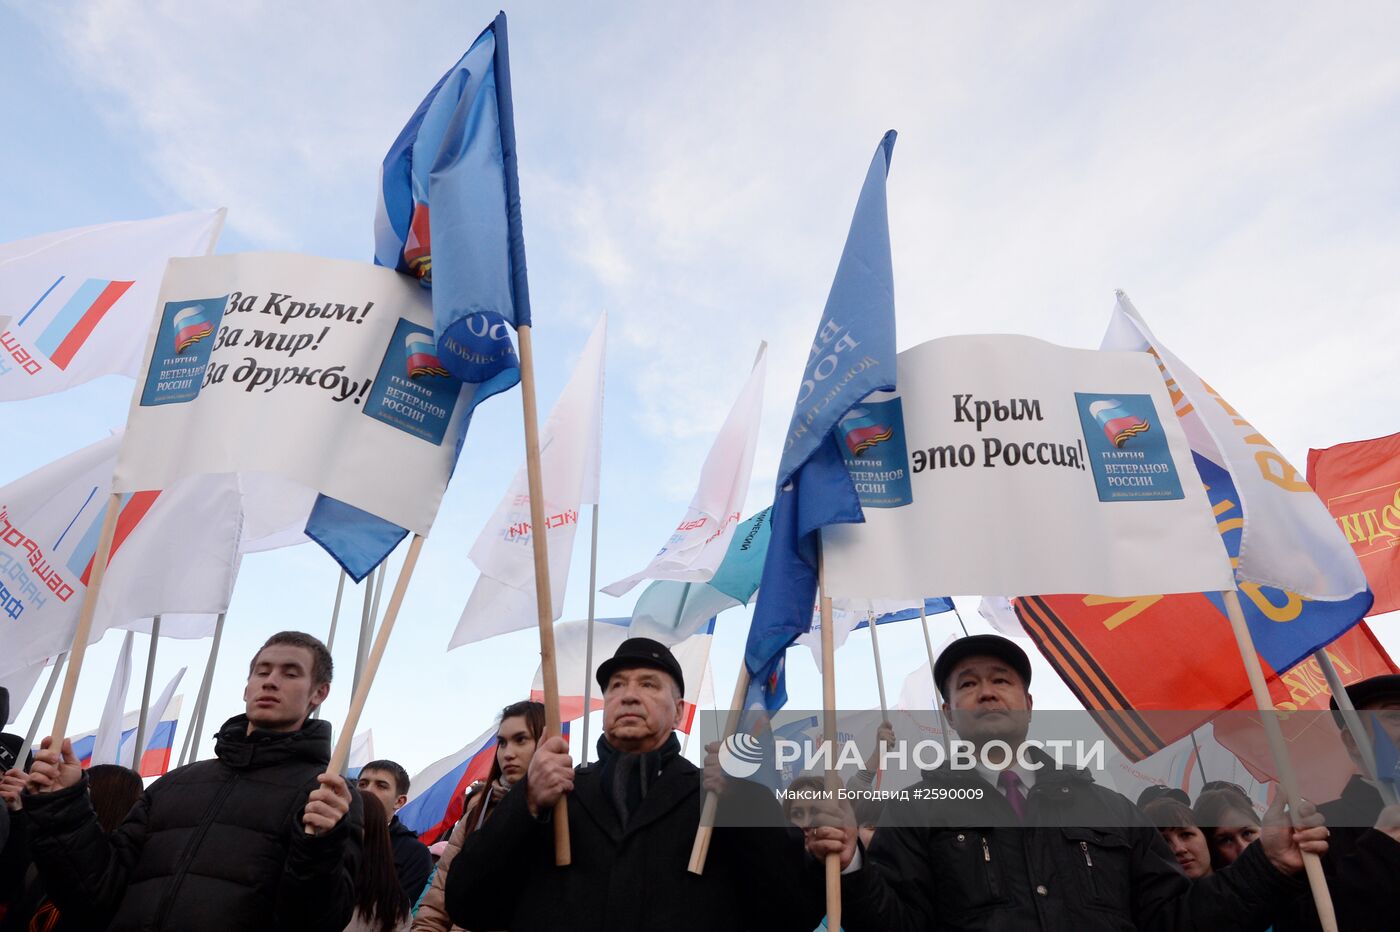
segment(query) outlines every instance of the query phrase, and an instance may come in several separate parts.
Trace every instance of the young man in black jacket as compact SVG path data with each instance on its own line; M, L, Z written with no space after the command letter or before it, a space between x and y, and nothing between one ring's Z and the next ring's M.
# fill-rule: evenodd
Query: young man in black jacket
M1164 840L1128 799L1094 783L1087 770L1056 766L1048 755L1025 754L1033 769L1017 761L997 773L947 767L925 772L908 801L890 802L868 850L858 850L855 829L828 810L809 834L808 850L819 860L834 852L842 857L843 928L851 932L922 932L926 930L1021 932L1092 932L1131 929L1171 932L1189 929L1254 932L1300 890L1301 848L1320 854L1327 846L1320 818L1306 806L1304 830L1291 830L1278 810L1267 816L1263 837L1229 868L1193 883L1182 874ZM1026 741L1032 707L1029 658L1014 642L992 634L956 640L938 659L933 673L952 727L982 755L994 740L1016 749Z
M399 820L396 813L407 803L411 782L406 770L395 761L384 759L369 762L362 767L357 778L358 788L379 798L389 816L389 831L396 873L409 904L416 904L431 876L433 864L431 854L415 833Z
M174 770L148 788L121 826L109 836L100 829L87 794L87 781L68 740L38 752L22 802L30 824L32 853L48 892L63 918L86 928L131 932L150 930L298 930L302 932L341 932L352 917L354 898L352 885L363 836L360 804L341 776L324 774L331 752L331 725L308 716L327 698L332 672L330 653L318 639L296 631L273 635L253 659L244 695L246 713L227 720L217 734L215 758Z

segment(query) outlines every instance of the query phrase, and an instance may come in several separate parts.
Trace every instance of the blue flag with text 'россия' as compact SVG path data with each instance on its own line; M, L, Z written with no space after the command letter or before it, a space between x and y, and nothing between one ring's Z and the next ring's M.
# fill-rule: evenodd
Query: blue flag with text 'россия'
M833 430L841 418L872 391L895 389L896 371L894 295L886 195L886 179L896 135L892 130L882 138L865 177L840 262L811 349L784 445L772 515L772 534L744 658L753 683L762 688L764 705L772 712L786 700L781 664L785 650L797 636L809 629L817 587L817 554L820 528L833 524L864 521L860 501Z
M521 216L505 16L502 12L424 98L389 150L382 165L381 194L375 221L375 263L414 276L432 291L437 364L473 389L460 409L459 453L474 406L519 382L519 364L509 331L531 322ZM346 504L319 495L306 529L357 582L375 568L407 534L404 529Z

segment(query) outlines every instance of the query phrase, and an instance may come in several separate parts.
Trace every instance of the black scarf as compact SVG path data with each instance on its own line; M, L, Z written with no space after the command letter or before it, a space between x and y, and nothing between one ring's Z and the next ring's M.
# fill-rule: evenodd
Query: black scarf
M602 785L605 793L616 808L621 825L625 828L631 815L637 811L649 790L670 762L680 755L681 746L673 731L665 743L653 751L638 753L625 752L615 749L604 736L600 736L597 747Z

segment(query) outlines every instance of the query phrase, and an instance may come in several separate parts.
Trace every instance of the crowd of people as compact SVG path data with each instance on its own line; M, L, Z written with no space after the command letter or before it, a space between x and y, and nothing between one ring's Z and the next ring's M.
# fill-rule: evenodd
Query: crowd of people
M714 743L702 769L683 757L676 734L685 686L681 666L664 644L629 638L597 671L605 708L597 760L575 767L563 737L545 735L545 709L526 700L501 710L491 776L469 790L461 820L429 849L395 814L409 800L410 776L393 760L372 761L352 783L328 770L332 726L314 715L332 686L331 656L319 639L295 631L271 637L250 661L243 711L218 729L214 758L176 769L145 788L134 771L111 765L83 768L67 739L12 764L0 780L0 932L270 929L375 932L471 930L810 930L826 928L826 859L840 860L841 927L850 930L1299 930L1319 927L1304 871L1304 853L1320 855L1342 930L1400 928L1400 806L1386 806L1376 783L1356 775L1338 801L1286 811L1279 800L1261 817L1239 787L1208 784L1193 803L1181 791L1154 787L1134 804L1074 767L1009 759L1001 770L940 768L923 772L915 795L859 812L829 793L822 775L799 775L781 804L769 787L726 775ZM952 729L980 750L998 741L1024 743L1032 709L1030 662L1014 641L978 634L946 647L932 672ZM1358 682L1347 690L1372 727L1400 730L1400 675ZM702 873L687 870L706 793L716 793L719 810ZM560 867L557 819L567 822L570 864ZM941 809L920 801L954 792L966 803ZM1355 740L1343 740L1359 764Z

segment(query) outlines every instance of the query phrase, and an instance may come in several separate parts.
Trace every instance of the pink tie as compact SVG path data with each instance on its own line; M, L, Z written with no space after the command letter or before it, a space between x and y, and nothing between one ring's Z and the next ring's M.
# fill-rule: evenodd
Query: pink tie
M1019 821L1025 822L1025 815L1026 799L1024 794L1022 781L1018 774L1009 768L1000 772L998 779L998 785Z

